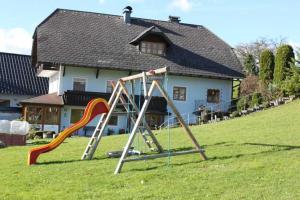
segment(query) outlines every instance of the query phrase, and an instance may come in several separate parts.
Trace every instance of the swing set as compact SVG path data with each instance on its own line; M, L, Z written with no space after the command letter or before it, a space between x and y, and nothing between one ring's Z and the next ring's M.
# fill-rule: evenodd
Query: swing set
M117 174L121 172L124 163L129 162L145 160L166 157L189 154L198 153L203 160L207 159L203 149L201 147L188 126L180 114L164 88L162 82L164 78L167 79L168 68L166 67L121 78L116 84L112 82L113 90L112 94L108 102L109 109L108 113L103 113L82 156L81 160L88 160L92 159L95 152L107 126L109 121L116 110L117 106L122 105L127 112L128 118L133 126L130 132L128 140L124 148L114 173ZM148 107L154 92L155 88L160 92L162 97L166 100L168 105L172 110L185 132L192 142L195 147L193 150L176 151L172 152L164 150L150 128L146 121L145 116ZM150 150L156 150L158 154L144 155L132 158L127 158L131 153L132 155L133 143L137 134L140 134L145 143ZM139 101L139 106L135 103L134 86L135 81L139 81L141 86L140 91L144 97L143 105L141 105L141 94ZM129 84L130 86L130 91L125 87ZM153 143L156 148L151 147Z

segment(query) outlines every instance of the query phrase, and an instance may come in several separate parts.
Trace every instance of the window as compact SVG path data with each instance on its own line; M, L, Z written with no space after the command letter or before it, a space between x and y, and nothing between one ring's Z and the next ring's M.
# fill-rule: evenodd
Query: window
M143 53L145 53L159 55L164 55L165 51L165 44L163 43L154 42L150 42L142 41L140 45L140 51Z
M220 99L220 90L216 89L208 89L207 92L207 102L210 103L219 103Z
M59 116L60 114L59 109L61 108L55 107L45 107L44 123L47 124L59 124Z
M42 107L30 106L28 106L26 112L27 112L26 115L27 115L26 120L27 121L32 124L38 124L42 123L43 108Z
M113 88L111 84L112 81L110 80L109 79L106 83L106 92L108 93L112 93L113 92Z
M174 87L173 90L173 100L185 101L186 99L186 87Z
M118 124L118 116L114 115L112 115L108 123L108 125L117 126Z
M75 123L76 123L80 120L84 113L84 110L82 109L72 109L71 112L71 118L70 123L74 124Z
M80 78L74 78L73 81L73 90L76 91L85 91L86 89L86 79Z

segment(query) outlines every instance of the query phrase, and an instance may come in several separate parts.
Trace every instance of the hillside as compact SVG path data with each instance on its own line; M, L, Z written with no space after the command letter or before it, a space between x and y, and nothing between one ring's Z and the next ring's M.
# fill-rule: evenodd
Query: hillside
M104 137L93 161L79 161L88 140L87 138L70 138L55 151L41 156L39 160L40 164L30 167L26 166L27 152L34 145L29 145L25 147L12 147L0 150L0 199L229 199L300 199L300 159L300 100L288 104L239 118L214 124L192 127L193 131L205 149L209 160L202 162L197 154L137 162L126 163L121 174L113 175L118 160L106 158L105 153L111 150L119 150L124 146L128 135ZM181 129L171 129L169 134L167 130L156 133L165 148L188 148L192 146L190 142ZM135 145L145 149L142 141L138 140ZM35 145L47 142L43 140L35 142Z

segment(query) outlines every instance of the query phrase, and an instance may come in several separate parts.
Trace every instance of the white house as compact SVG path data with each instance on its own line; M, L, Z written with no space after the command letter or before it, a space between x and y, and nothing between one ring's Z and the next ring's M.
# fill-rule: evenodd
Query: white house
M40 24L36 28L33 38L32 63L38 70L37 76L49 78L49 94L23 101L25 110L34 111L39 110L42 116L36 116L38 112L31 112L25 113L25 119L32 123L42 123L44 129L51 129L58 131L67 127L79 120L88 101L96 97L109 98L112 88L109 82L139 72L168 66L169 72L166 78L166 89L177 107L182 114L189 113L189 117L201 105L208 107L213 110L227 111L232 95L232 83L234 79L243 77L242 68L231 47L203 26L181 23L178 17L170 17L168 21L151 20L131 17L132 7L126 7L122 16L60 9L56 10ZM164 99L157 96L147 112L146 118L152 127L161 125L167 118L170 111ZM112 119L108 128L107 133L122 133L130 127L127 113L119 111ZM90 134L98 119L94 119L87 127L80 130L78 134ZM137 81L133 86L137 102L143 98L140 89L140 85ZM191 123L196 122L194 117L190 117Z

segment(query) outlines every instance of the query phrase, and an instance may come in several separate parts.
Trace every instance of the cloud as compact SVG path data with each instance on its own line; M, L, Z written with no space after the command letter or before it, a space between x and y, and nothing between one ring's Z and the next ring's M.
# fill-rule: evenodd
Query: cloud
M101 4L103 4L107 1L105 0L99 0L100 5Z
M172 0L169 6L169 7L173 9L176 8L174 9L179 9L185 12L187 12L191 10L192 6L192 4L190 0Z
M11 29L0 29L0 51L14 53L26 54L30 54L31 52L32 42L32 38L31 34L24 29L22 28L15 28Z

